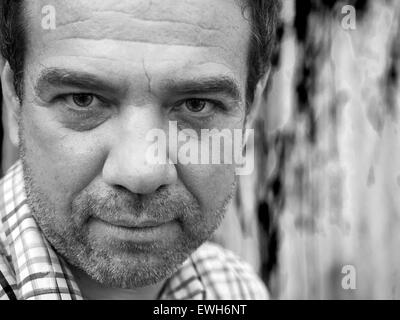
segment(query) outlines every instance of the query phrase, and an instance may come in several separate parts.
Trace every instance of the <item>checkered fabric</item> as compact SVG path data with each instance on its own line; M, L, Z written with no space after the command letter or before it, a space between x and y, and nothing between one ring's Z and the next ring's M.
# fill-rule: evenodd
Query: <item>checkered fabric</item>
M22 164L19 160L0 182L0 300L30 299L63 300L82 300L83 296L67 264L54 250L41 233L32 215L26 199L23 178ZM215 244L205 243L188 258L184 263L166 282L158 297L160 299L197 299L201 300L212 299L268 299L268 294L266 288L248 264L242 261L232 253Z

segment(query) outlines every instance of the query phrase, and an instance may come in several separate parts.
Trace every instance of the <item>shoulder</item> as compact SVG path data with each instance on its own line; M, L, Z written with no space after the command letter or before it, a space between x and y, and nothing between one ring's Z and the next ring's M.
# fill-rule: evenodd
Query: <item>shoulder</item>
M203 284L206 290L206 299L241 300L264 300L269 299L269 294L264 284L249 264L230 251L216 244L207 242L200 247L196 252L192 254L192 259Z
M16 286L15 275L11 266L10 260L4 251L2 243L0 241L0 300L10 300L16 299L15 290L16 292Z
M11 251L8 245L7 237L7 231L9 232L10 224L15 223L12 216L10 215L18 204L20 197L14 193L15 189L19 190L20 188L19 184L14 183L18 180L18 175L20 172L18 162L9 169L4 177L0 179L0 300L16 299L15 294L17 285L16 284L16 278L13 266L12 264Z

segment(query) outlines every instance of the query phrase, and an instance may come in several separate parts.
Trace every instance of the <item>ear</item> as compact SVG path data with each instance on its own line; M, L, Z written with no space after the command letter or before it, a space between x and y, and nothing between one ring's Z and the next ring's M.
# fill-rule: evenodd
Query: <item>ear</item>
M251 106L250 107L250 111L247 116L246 121L246 129L248 129L253 128L255 120L261 107L265 104L264 95L270 74L270 67L265 74L263 76L258 82L256 86L254 94L254 98Z
M1 83L3 96L3 100L4 106L6 113L6 119L7 123L5 124L8 128L9 135L11 140L12 144L18 147L19 140L18 131L18 121L20 109L20 101L16 93L14 85L14 74L10 67L9 63L7 61L1 74Z

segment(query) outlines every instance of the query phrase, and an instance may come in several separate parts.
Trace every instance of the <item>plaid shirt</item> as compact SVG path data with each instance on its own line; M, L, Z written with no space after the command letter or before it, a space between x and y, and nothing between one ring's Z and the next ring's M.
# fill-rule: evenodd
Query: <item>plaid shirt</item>
M0 299L32 299L81 300L83 297L77 284L65 261L57 255L52 247L43 236L34 219L27 203L24 187L22 164L18 161L0 182ZM248 264L242 261L232 253L214 244L205 243L191 255L177 271L166 282L158 297L164 299L268 299L268 294L266 288Z

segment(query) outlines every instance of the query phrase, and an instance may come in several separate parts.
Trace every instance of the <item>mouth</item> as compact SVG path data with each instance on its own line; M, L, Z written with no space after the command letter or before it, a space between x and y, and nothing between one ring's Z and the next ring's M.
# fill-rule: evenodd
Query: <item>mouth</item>
M145 242L166 241L171 240L179 234L179 225L177 220L162 221L148 220L139 222L129 223L126 221L107 221L97 218L92 218L90 223L91 231L100 236L103 237L117 238L123 241L138 242Z
M133 221L126 219L118 219L114 220L99 218L93 218L103 222L117 227L133 229L134 229L157 228L165 224L167 224L173 221L173 220L161 220L146 219L148 220L143 219L142 221Z
M158 227L162 225L170 222L171 221L161 222L153 220L148 220L141 223L137 224L131 227L136 228L153 228Z

